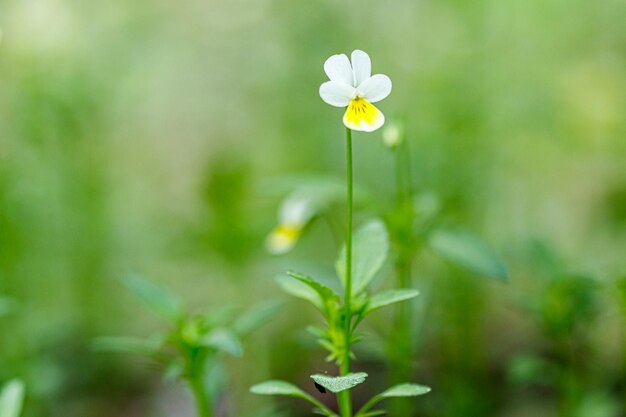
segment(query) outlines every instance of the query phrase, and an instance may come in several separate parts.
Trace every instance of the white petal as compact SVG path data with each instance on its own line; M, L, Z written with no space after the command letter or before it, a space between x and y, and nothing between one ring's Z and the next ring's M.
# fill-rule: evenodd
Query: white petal
M356 90L350 85L333 81L329 81L324 83L320 86L319 93L323 101L335 107L344 107L348 105Z
M351 55L351 59L354 76L354 85L357 86L367 79L371 77L371 62L370 58L368 54L360 50L354 50Z
M296 195L292 195L285 200L280 207L279 220L281 224L285 224L293 226L302 227L312 218L315 213L315 208L312 200L309 196L304 197L297 194Z
M377 74L362 82L357 89L360 95L371 103L379 101L387 97L390 94L392 87L391 79L387 76L382 74Z
M348 58L345 54L337 54L328 58L324 64L324 70L331 81L335 81L340 83L344 83L353 86L354 84L354 78L351 64Z

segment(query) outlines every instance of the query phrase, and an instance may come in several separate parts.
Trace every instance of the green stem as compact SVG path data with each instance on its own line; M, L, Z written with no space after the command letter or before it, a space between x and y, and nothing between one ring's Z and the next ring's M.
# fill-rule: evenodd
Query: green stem
M395 263L395 271L398 288L412 288L412 275L411 268L413 252L412 237L406 233L411 230L415 215L411 199L413 191L411 176L410 158L407 141L405 137L394 150L395 155L395 174L397 199L395 236L397 255ZM413 334L411 324L411 314L413 303L409 301L396 306L392 334L389 340L390 366L390 378L392 385L407 381L411 377L412 369ZM411 401L404 398L391 400L391 415L404 416L411 415L412 411Z
M347 156L346 161L347 186L346 199L346 265L345 269L346 273L345 282L344 305L345 309L344 327L345 334L344 345L344 355L341 361L340 374L345 375L350 373L351 349L351 323L352 314L351 310L352 288L352 222L353 200L353 172L352 149L352 132L348 127L346 130L346 152ZM345 390L338 394L338 400L341 417L352 417L352 403L350 390Z
M197 414L198 417L212 417L213 414L209 398L207 394L203 381L202 374L197 376L192 376L189 382L196 402Z

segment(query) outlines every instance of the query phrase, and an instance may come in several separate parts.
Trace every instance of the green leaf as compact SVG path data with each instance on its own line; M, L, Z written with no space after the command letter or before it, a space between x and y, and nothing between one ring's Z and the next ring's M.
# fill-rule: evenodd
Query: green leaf
M387 257L389 246L388 236L384 223L379 220L372 220L367 223L354 234L353 241L352 280L352 294L356 295L363 291L372 280L382 267ZM344 246L336 263L337 274L345 287L345 280L346 254Z
M270 380L255 385L251 387L250 392L254 394L263 395L274 395L289 396L301 398L309 396L306 393L296 386L288 382L280 380Z
M337 393L354 387L364 382L368 375L362 371L358 373L352 373L342 376L332 376L321 374L316 374L310 376L315 382L333 393Z
M505 280L509 277L506 266L499 256L485 243L481 239L474 235L463 231L456 231L439 229L430 234L429 244L432 249L445 259L478 274Z
M358 414L358 417L375 417L387 414L387 412L383 410L374 410L376 411L371 411L364 414Z
M427 386L409 383L405 383L394 386L379 394L380 398L403 397L410 397L423 395L429 393L431 390L431 388Z
M292 271L288 271L287 274L291 277L301 282L309 287L317 293L323 302L325 306L332 301L339 300L339 296L331 289L324 285L318 282L309 276L298 272Z
M255 394L264 395L270 395L289 396L303 399L309 402L319 409L322 414L331 417L338 417L337 415L320 402L294 385L285 381L279 380L270 380L251 387L250 392Z
M223 328L221 329L217 329L212 331L202 338L201 344L207 347L211 347L223 352L239 357L243 355L243 348L241 342L234 332Z
M318 308L323 311L324 307L324 303L317 292L305 284L290 277L285 275L280 275L276 277L277 284L278 283L284 291L293 296L309 301Z
M5 385L0 393L0 417L17 417L21 414L25 392L25 388L22 381L15 379L10 381Z
M358 412L354 417L363 417L379 415L380 411L368 411L381 401L388 398L401 397L410 397L423 395L431 391L431 388L426 386L409 383L405 383L394 386L379 394L371 398Z
M108 352L129 353L150 356L157 354L162 346L162 340L150 339L146 340L128 337L100 337L93 340L92 345L93 349L100 352Z
M400 289L396 290L389 290L375 295L371 297L367 306L366 312L368 313L388 305L411 299L419 295L419 291L412 289Z
M123 278L124 284L136 295L152 308L159 315L169 320L176 321L183 316L184 310L181 299L167 291L160 286L135 274L129 274Z
M246 336L275 317L282 308L284 304L274 301L270 301L257 306L245 313L234 322L233 329L239 336Z

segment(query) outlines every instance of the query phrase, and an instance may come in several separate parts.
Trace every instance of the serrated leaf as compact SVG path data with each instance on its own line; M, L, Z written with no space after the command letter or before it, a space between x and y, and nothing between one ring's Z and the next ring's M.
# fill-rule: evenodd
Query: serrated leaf
M386 259L389 247L388 235L384 223L379 220L371 220L363 226L354 234L353 241L352 272L352 294L356 295L363 291L383 266ZM340 253L339 258L336 263L336 270L341 282L345 287L346 273L346 251L345 244Z
M146 340L142 339L127 337L100 337L93 340L92 345L93 349L100 352L109 352L130 353L149 356L154 355L158 353L162 345L160 340L154 340L150 339Z
M250 392L254 394L263 395L276 395L297 397L300 398L308 396L309 395L296 386L288 382L280 380L270 380L257 384L250 388Z
M227 329L215 329L203 337L201 342L202 346L211 347L223 352L239 357L243 355L243 348L241 342L234 332Z
M182 300L178 297L156 284L135 274L129 274L124 277L123 281L127 288L141 299L158 314L163 317L172 321L175 321L182 317L184 310Z
M379 394L381 398L404 397L409 397L418 396L426 394L431 391L431 388L427 386L409 383L405 383L394 386Z
M476 236L467 232L439 229L430 234L429 241L430 247L441 256L447 260L478 274L500 279L505 280L509 277L506 266L499 256L484 242Z
M370 298L366 311L367 313L371 312L388 305L400 302L411 299L419 295L419 291L412 289L399 289L397 290L389 290L375 295Z
M280 275L276 277L277 284L278 283L284 291L293 296L309 301L319 309L323 311L324 304L319 294L307 285L288 276L284 275Z
M311 378L318 384L330 391L336 393L350 389L364 382L368 373L360 372L358 373L352 373L342 376L332 376L321 374L317 374L311 375Z
M0 417L18 417L21 413L24 399L25 391L24 383L20 380L14 379L5 384L0 394Z
M276 316L283 306L284 304L273 301L271 301L257 306L245 313L236 320L232 327L233 331L242 336L246 336Z

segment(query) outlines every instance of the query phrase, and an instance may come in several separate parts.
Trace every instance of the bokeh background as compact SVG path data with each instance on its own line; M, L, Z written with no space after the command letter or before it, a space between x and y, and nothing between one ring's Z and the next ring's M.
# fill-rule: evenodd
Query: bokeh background
M89 341L100 335L148 335L163 324L119 284L119 275L136 270L185 297L191 309L228 303L247 306L269 299L285 300L284 311L247 341L244 359L228 360L231 376L225 400L233 417L255 416L273 401L248 394L248 386L271 376L291 380L311 389L308 374L324 369L323 353L303 328L321 319L309 305L283 295L272 277L288 267L309 265L331 269L338 247L323 222L314 222L293 253L271 257L262 246L285 192L271 185L278 178L302 176L343 177L344 145L340 110L325 105L318 96L323 61L332 54L362 48L372 56L374 70L391 76L394 92L379 106L388 117L403 120L410 145L415 189L437 199L440 222L461 225L486 239L508 263L510 279L505 283L473 275L442 261L425 250L415 260L414 285L422 291L415 319L418 336L415 381L434 387L432 394L418 399L419 416L626 417L626 5L623 0L435 0L363 1L215 0L150 1L2 0L0 4L0 294L14 301L0 317L0 382L20 376L28 387L25 417L193 416L190 400L182 386L163 382L159 372L135 357L93 352ZM356 184L370 191L372 203L359 209L376 213L393 200L393 157L378 133L354 135ZM384 339L390 315L381 311L368 326L372 346L357 351L362 364L375 378L355 398L385 386L386 361L375 344ZM279 400L287 416L309 416L306 405Z

